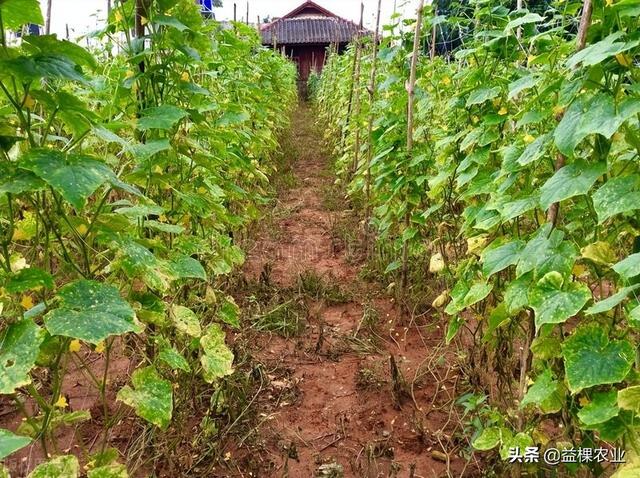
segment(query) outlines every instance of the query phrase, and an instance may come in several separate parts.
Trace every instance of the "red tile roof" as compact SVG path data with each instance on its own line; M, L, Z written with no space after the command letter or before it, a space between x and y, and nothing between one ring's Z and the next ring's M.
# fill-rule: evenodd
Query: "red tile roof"
M274 22L261 29L262 40L263 44L271 45L274 41L274 35L277 44L304 44L327 43L343 43L350 42L357 34L359 30L358 26L352 22L339 18L334 18L326 17L324 18L299 18L281 19Z
M353 22L340 17L331 12L312 1L306 1L298 7L284 16L261 27L262 44L272 45L275 41L278 45L287 44L308 44L343 43L350 42L360 31L360 27ZM363 35L366 30L362 30Z

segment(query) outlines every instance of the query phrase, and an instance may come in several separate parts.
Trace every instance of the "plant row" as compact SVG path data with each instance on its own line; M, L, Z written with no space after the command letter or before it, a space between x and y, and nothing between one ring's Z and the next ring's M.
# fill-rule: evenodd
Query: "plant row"
M178 384L206 381L213 396L221 378L233 373L234 355L225 342L225 329L239 327L239 309L223 289L226 275L243 262L243 253L234 238L254 218L270 194L269 176L275 173L279 134L287 127L288 111L295 99L295 68L281 57L261 47L256 31L238 24L228 28L203 20L193 0L116 1L104 30L91 34L92 52L54 35L20 37L18 44L9 44L7 32L28 23L43 24L38 0L9 0L0 2L0 368L0 400L24 416L18 430L0 429L0 460L33 442L46 455L59 455L58 428L98 420L99 438L94 448L79 443L80 461L89 464L88 477L126 477L127 471L110 445L110 433L122 417L122 407L132 407L138 416L161 431L171 427L174 410L189 409L193 397ZM67 391L70 370L80 370L88 386L96 388L100 404L92 411L79 408ZM30 476L79 476L78 457L64 454L38 466ZM135 367L128 384L114 390L109 364L125 354ZM110 402L116 398L120 411Z
M640 67L640 9L636 1L555 2L533 13L510 2L491 0L456 6L443 16L429 6L419 18L422 34L414 43L418 23L412 18L386 26L379 46L369 38L360 39L344 56L332 55L317 88L316 103L329 137L334 139L339 177L365 218L367 230L383 251L390 282L407 276L406 289L429 294L433 317L447 320L446 342L459 342L469 363L486 379L479 384L480 404L488 397L491 407L471 407L481 420L471 429L476 450L496 449L505 461L511 450L535 446L565 449L603 446L625 448L627 464L619 469L618 477L635 476L640 468L637 415L640 411L640 383L638 363L640 248ZM445 56L437 56L434 42L443 32L459 32L460 46ZM593 477L603 472L603 464L583 459L562 465L571 472L586 468ZM417 59L415 86L411 81L411 58Z

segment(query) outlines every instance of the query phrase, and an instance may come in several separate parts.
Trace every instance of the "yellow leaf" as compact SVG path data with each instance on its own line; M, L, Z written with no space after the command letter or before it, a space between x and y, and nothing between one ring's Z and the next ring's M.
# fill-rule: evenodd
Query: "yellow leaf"
M79 340L77 339L73 339L69 344L69 352L79 352L81 349L81 344Z
M581 277L585 275L588 271L586 267L584 265L576 263L573 267L572 270L572 274L576 276L577 277Z
M60 395L58 399L54 405L54 407L63 409L67 407L68 407L68 402L65 396L64 395Z
M449 290L444 290L432 303L432 307L437 308L439 308L445 305L447 299L449 294Z
M532 143L535 139L535 137L530 134L526 134L523 139L525 143L530 144L528 143Z
M95 347L94 351L97 353L103 353L105 350L105 346L104 341L100 341Z
M33 299L28 295L23 295L20 303L22 307L26 310L33 308L34 304Z
M623 66L628 68L632 66L632 60L630 56L623 53L619 53L615 55L615 57L618 63Z
M186 72L183 72L181 76L181 80L185 82L189 81L190 77L189 73L185 71Z
M28 267L29 267L29 265L24 257L19 254L13 254L10 258L10 262L11 268L13 272L17 272Z
M147 18L145 17L140 17L140 21L141 25L147 25L149 22Z
M534 429L532 433L532 437L535 441L536 443L540 443L544 446L548 444L550 440L550 439L543 430L537 428L535 429Z
M431 257L429 265L429 271L433 273L435 273L439 272L443 270L445 266L444 260L441 253L436 253Z
M29 109L33 109L34 105L35 107L35 102L33 98L29 95L27 95L24 101L23 106Z
M487 243L488 241L488 237L485 233L477 236L471 237L467 239L467 252L470 254L474 254L479 255L479 254Z
M499 115L503 116L508 114L508 112L507 108L503 106L498 112Z
M15 223L12 238L12 240L17 241L24 241L32 239L36 235L37 229L37 222L34 213L27 211L23 214L23 218Z
M77 229L78 234L83 235L84 235L87 233L88 229L86 225L85 224L81 224L77 227L76 231Z
M588 245L581 249L581 256L594 262L595 263L603 265L610 265L616 262L617 260L616 254L611 246L608 242L598 241Z

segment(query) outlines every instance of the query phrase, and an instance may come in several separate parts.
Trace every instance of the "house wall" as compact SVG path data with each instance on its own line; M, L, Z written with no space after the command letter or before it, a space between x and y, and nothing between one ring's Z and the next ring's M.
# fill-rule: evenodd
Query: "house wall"
M285 54L294 61L298 67L299 79L301 81L307 81L312 71L316 71L321 72L326 58L326 51L330 44L318 44L316 45L289 45L285 46Z

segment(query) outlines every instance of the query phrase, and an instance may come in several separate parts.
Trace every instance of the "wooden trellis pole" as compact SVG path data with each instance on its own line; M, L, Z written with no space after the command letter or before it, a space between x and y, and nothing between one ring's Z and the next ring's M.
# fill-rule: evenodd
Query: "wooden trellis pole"
M52 0L47 0L46 16L45 29L45 34L48 35L51 33L51 20L52 4Z
M360 128L358 122L358 118L360 114L361 107L360 88L361 67L362 47L361 34L363 27L364 4L362 1L361 7L359 27L359 31L357 35L356 52L356 70L354 80L353 95L354 93L354 109L353 113L356 120L355 123L354 154L354 159L352 167L352 176L356 173L359 165L360 153Z
M367 139L368 143L367 150L367 164L365 180L365 189L366 203L365 220L366 242L367 250L369 247L370 242L368 225L371 215L371 165L373 157L373 138L374 106L375 100L377 67L378 59L378 45L380 40L379 35L380 26L381 8L382 0L378 0L376 22L376 26L373 40L372 53L372 61L368 88L370 109L367 128Z
M414 130L413 125L416 75L420 48L420 41L422 26L422 19L424 7L424 0L420 0L418 7L410 69L410 75L406 87L408 95L407 120L406 155L407 155L406 162L408 164L411 158L413 149L413 136ZM402 255L402 264L401 287L403 291L406 290L408 279L408 245L409 239L403 240ZM408 202L408 190L407 192L406 207L404 225L406 231L410 227L411 215L411 211Z

